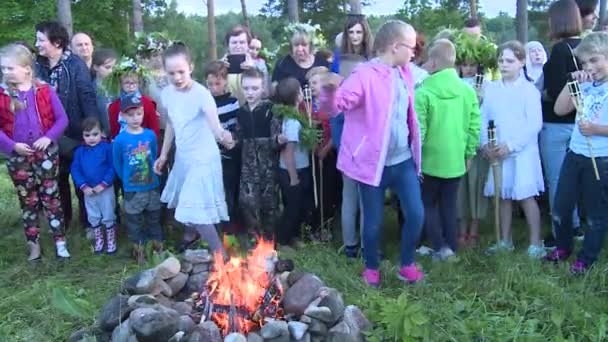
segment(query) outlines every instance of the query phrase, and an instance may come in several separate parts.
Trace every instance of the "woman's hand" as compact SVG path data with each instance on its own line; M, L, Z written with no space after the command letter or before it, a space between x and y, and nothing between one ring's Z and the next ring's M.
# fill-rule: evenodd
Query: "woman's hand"
M251 57L249 53L247 53L245 54L246 58L245 61L240 64L240 66L242 70L246 70L251 69L255 67L255 63L253 59Z
M155 161L154 166L154 171L157 175L161 175L163 174L163 170L167 161L167 157L162 155Z
M53 141L47 137L43 136L34 142L33 146L34 148L35 149L39 151L45 151L51 143Z
M511 152L506 144L502 143L504 144L499 144L496 148L495 146L494 152L495 158L499 160L503 160L507 158Z
M230 132L226 130L223 130L220 135L220 138L219 143L223 146L229 150L235 147L235 142Z
M24 143L16 143L14 146L14 151L18 154L22 156L28 156L32 155L35 151L28 145Z

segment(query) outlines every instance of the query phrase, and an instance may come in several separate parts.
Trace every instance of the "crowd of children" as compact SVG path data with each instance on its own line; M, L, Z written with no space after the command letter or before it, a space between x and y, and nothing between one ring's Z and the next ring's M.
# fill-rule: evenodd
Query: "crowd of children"
M547 58L541 43L510 41L495 47L475 30L442 32L428 44L423 57L414 55L425 43L410 25L398 20L385 23L373 38L363 16L351 16L347 20L330 68L313 54L310 32L295 32L293 55L281 60L281 73L274 72L272 87L266 62L259 55L262 43L243 26L236 26L226 36L227 55L204 66L204 86L192 78L194 66L191 53L183 43L156 44L163 48L135 61L103 48L95 52L90 60L100 116L90 115L81 121L82 144L74 149L70 169L75 186L82 191L94 253L115 254L118 248L119 204L135 260L144 262L144 245L149 242L156 251L164 249L163 214L169 208L185 231L179 248L187 248L202 238L216 254L226 256L218 228L249 240L250 235L273 238L282 249L301 248L306 239L330 240L326 222L340 215L345 256L356 259L360 249L364 260L363 280L370 286L379 286L385 194L388 189L400 200L400 279L414 284L425 277L414 255L422 234L430 241L433 260L452 260L461 248L479 245L480 224L490 208L488 198L496 197L500 234L487 253L514 251L511 225L515 202L521 206L530 230L528 256L557 262L568 258L572 252L576 206L583 205L588 226L581 252L572 266L573 273L585 272L596 260L603 243L608 219L605 208L608 177L608 87L608 33L591 33L569 50L571 60L583 67L570 76L579 83L584 105L575 109L568 85L561 85L552 109L557 117L579 111L557 182L551 183L552 220L558 247L548 254L541 236L541 213L536 198L546 189L538 137L542 129L547 80L542 71ZM43 208L55 240L57 257L69 259L58 179L60 139L70 120L53 87L34 78L34 53L22 44L11 44L0 51L3 81L0 90L0 151L8 156L7 167L16 188L22 210L23 224L32 262L40 259L38 211ZM311 235L302 235L304 225L312 226ZM552 11L566 3L573 0L558 0ZM479 52L491 45L491 57ZM488 71L492 65L500 76ZM357 234L357 218L362 228Z

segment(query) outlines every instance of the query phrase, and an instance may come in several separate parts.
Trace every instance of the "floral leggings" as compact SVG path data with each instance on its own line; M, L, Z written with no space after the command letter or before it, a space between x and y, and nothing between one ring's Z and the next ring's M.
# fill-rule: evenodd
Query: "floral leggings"
M60 202L60 198L57 178L59 162L58 148L56 144L52 144L44 151L36 151L33 155L27 156L15 155L11 156L7 163L8 170L16 189L22 211L22 219L27 241L38 242L40 232L38 216L40 209L43 208L55 240L62 240L64 236L64 217Z

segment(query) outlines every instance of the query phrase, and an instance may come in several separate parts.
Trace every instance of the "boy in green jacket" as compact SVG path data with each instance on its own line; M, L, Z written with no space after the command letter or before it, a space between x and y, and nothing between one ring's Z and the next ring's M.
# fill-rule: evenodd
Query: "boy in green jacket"
M431 241L435 253L434 258L438 260L445 260L455 255L457 247L457 209L456 202L460 179L466 172L470 160L475 156L480 140L480 114L477 96L473 89L460 79L455 68L456 53L454 45L448 39L437 39L429 49L429 61L424 65L431 75L423 81L422 85L415 92L415 107L419 122L422 142L422 172L424 176L422 187L422 194L425 210L425 227L427 236Z

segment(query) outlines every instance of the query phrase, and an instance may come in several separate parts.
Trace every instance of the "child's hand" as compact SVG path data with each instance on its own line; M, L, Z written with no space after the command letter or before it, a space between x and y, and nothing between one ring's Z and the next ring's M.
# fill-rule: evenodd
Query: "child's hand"
M578 81L580 83L582 83L592 81L592 77L591 76L588 72L581 70L580 71L576 71L571 73L571 77Z
M106 189L106 187L104 185L100 184L96 186L91 190L96 193L100 193Z
M331 144L327 144L321 148L317 150L317 156L320 160L324 160L329 154L331 152L332 146Z
M590 137L594 135L598 135L596 130L597 126L589 121L583 120L579 122L579 130L582 135L586 137Z
M94 195L94 191L92 187L87 186L82 189L82 190L85 196L90 196Z
M255 64L253 60L249 54L247 52L245 61L241 63L240 67L244 70L251 69L255 67Z
M334 90L338 88L342 82L343 81L343 77L335 73L327 73L324 77L322 81L322 84L324 88L330 90Z
M34 152L34 150L28 145L24 143L16 143L14 146L14 151L18 154L22 156L28 156L33 154Z
M222 131L222 132L220 136L220 144L229 150L235 147L235 142L233 139L232 134L228 131L226 130Z
M154 166L154 172L158 175L162 175L164 167L167 161L167 157L162 155L155 161Z
M277 137L277 141L279 145L283 145L288 143L289 142L287 137L283 134L279 134Z
M33 145L34 148L39 151L45 151L51 143L52 141L47 137L43 136L34 142Z
M470 159L465 159L466 171L468 172L472 164L472 158L468 158Z
M297 186L300 182L299 178L297 177L295 178L290 178L290 186L295 187L293 186Z
M506 159L511 152L507 146L507 145L503 143L504 144L499 144L494 150L494 154L496 159L502 160Z

